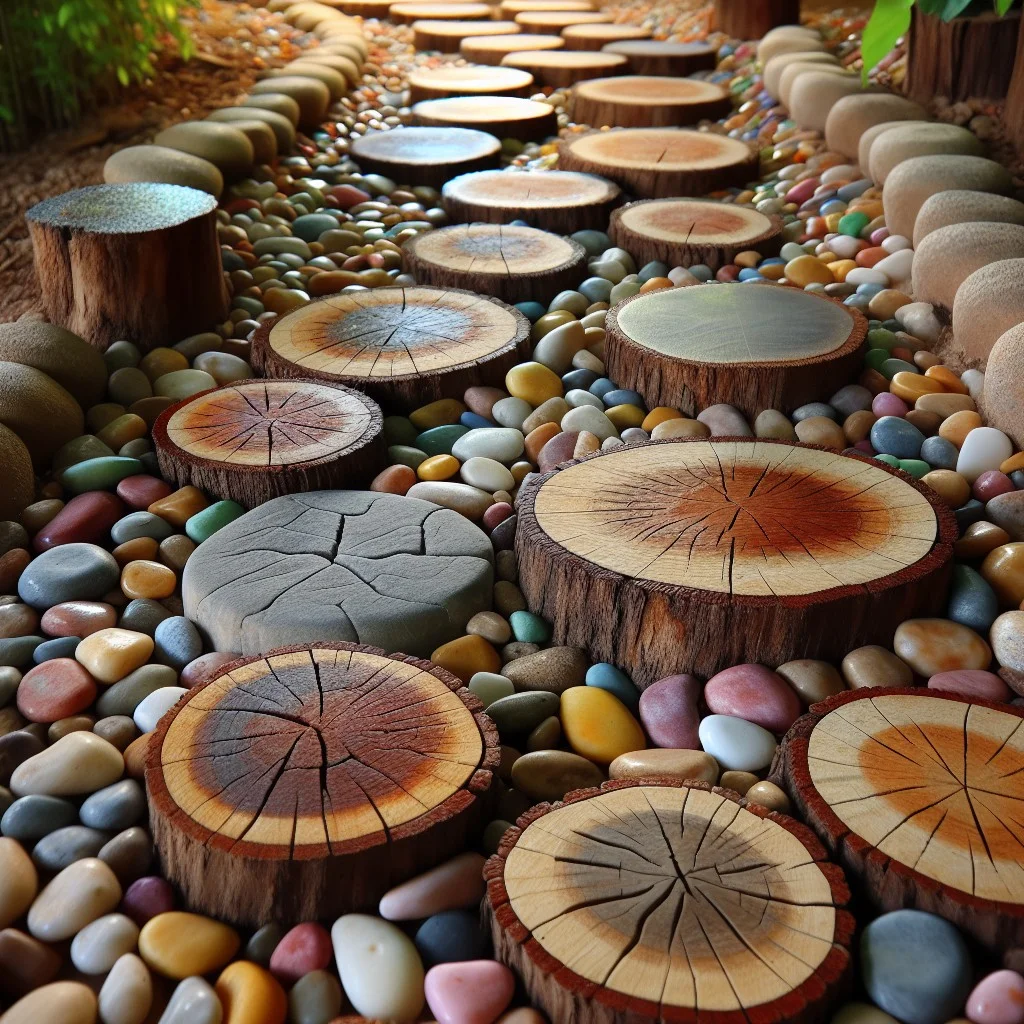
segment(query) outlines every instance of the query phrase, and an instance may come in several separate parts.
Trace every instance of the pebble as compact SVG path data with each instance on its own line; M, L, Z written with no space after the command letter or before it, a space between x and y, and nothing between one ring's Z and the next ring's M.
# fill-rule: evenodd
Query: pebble
M176 911L170 911L152 917L143 925L138 942L139 953L150 968L167 977L180 980L195 975L205 975L220 969L234 957L240 945L239 935L226 924L198 914Z
M577 754L562 750L548 749L530 752L516 758L512 766L511 780L516 789L522 792L535 801L550 800L559 800L572 790L599 786L604 780L603 772L590 760Z
M131 717L142 700L158 689L176 686L177 676L173 669L167 666L148 664L137 669L121 680L103 691L97 702L96 709L101 716L125 715Z
M29 908L36 896L38 889L38 875L35 867L21 843L12 838L0 838L0 928L5 928L19 919Z
M970 993L966 1006L967 1017L974 1024L1024 1024L1024 977L1012 970L998 970L988 975L979 982Z
M783 678L796 693L803 703L809 705L839 693L846 689L846 684L837 669L828 662L812 659L796 659L776 668L776 673Z
M124 771L124 758L112 744L90 732L76 731L63 736L49 747L20 764L11 775L10 788L18 795L78 796L90 793L116 782Z
M6 836L26 842L36 841L57 830L75 824L78 820L78 809L68 801L56 797L39 795L30 795L15 800L6 810L0 820L0 831Z
M719 767L712 755L699 750L659 748L653 748L622 754L609 765L609 777L613 779L668 777L679 781L696 779L713 785L718 782Z
M131 827L120 832L107 842L99 852L98 857L108 864L122 883L126 884L140 877L149 869L153 857L152 842L148 832L142 827Z
M92 491L72 498L33 538L33 547L38 553L60 545L76 542L96 544L104 542L112 527L123 514L124 506L116 496L102 491Z
M715 714L710 714L702 720L699 727L699 737L704 750L713 757L723 769L756 772L766 768L771 762L777 746L774 736L764 728L740 718Z
M503 736L507 734L528 733L548 717L559 714L560 699L558 694L545 691L522 691L495 701L487 708L487 713ZM511 664L503 667L505 672L510 671Z
M32 852L33 861L44 871L58 872L76 861L89 857L97 857L107 840L107 835L103 832L81 825L70 825L50 833L38 841Z
M30 669L21 680L17 692L17 708L31 722L50 723L75 715L88 709L96 699L97 687L88 672L75 661L68 658L55 658Z
M223 1014L222 1004L215 990L203 978L194 976L183 979L175 989L158 1024L222 1024Z
M42 616L40 623L43 632L50 636L84 638L102 629L113 627L117 620L117 614L113 606L102 602L82 601L63 602L50 608Z
M892 1016L877 1008L864 1003L848 1003L831 1018L830 1024L900 1024Z
M777 734L785 732L801 713L800 701L795 692L780 675L758 664L742 664L723 670L708 680L704 688L704 702L713 714L742 718Z
M45 985L31 992L13 1005L2 1017L4 1024L41 1024L45 1022L64 1024L95 1024L97 1008L96 997L88 987L80 982L61 981Z
M287 994L276 979L265 969L256 964L243 960L238 960L228 965L220 974L215 984L215 991L224 1008L224 1024L285 1024L288 1010Z
M104 491L114 489L119 481L129 476L141 473L144 469L143 465L138 459L118 456L105 456L86 460L67 467L61 475L61 484L65 490L75 495L90 491Z
M140 929L131 919L120 913L112 913L94 920L79 931L71 943L70 954L72 962L79 971L88 975L104 974L110 971L120 957L135 950Z
M990 470L998 470L999 466L1013 455L1013 445L1009 438L1001 431L992 427L977 426L969 432L961 445L956 470L972 484L983 473Z
M92 828L113 831L118 831L131 827L144 817L146 810L146 800L144 791L137 781L130 779L124 779L94 793L85 800L79 810L81 821Z
M697 421L705 425L710 431L710 436L722 436L751 437L753 433L742 414L733 406L726 404L716 404L708 407L698 414Z
M606 690L619 699L632 713L636 713L638 709L640 694L627 675L608 663L596 663L587 670L584 684Z
M1013 490L1008 492L999 494L986 502L986 518L996 525L1006 531L1012 541L1019 541L1024 540L1024 491ZM982 495L976 494L982 501L986 500Z
M342 987L332 973L318 969L309 973L297 981L288 994L288 1008L290 1024L327 1024L340 1014L343 1003Z
M120 576L120 568L111 554L96 545L83 543L69 543L47 550L31 561L18 579L18 594L24 602L39 610L69 601L98 599L117 587Z
M453 445L451 454L463 464L472 458L483 458L502 463L515 461L524 451L524 440L522 431L512 428L495 427L493 428L478 428L460 436Z
M100 1017L104 1024L143 1024L149 1014L153 999L152 979L143 961L132 952L125 952L113 965L99 992L98 1001Z
M989 635L992 648L996 659L1001 666L1016 672L1024 672L1024 610L1014 610L1005 612L996 618L991 627Z
M245 514L245 508L238 503L230 500L223 500L214 503L190 516L184 525L186 534L194 543L199 544L213 536L216 532L235 520Z
M845 656L841 664L841 672L848 686L852 689L867 687L907 687L913 684L913 673L909 665L885 648L875 645L868 645L854 650Z
M417 929L414 940L424 966L428 968L440 963L449 963L481 959L489 954L488 945L478 912L465 910L448 910L432 915Z
M584 685L590 662L584 651L575 647L554 646L519 658L502 668L502 675L510 680L517 690L542 690L558 694L571 687Z
M969 669L986 669L991 661L992 652L988 644L972 629L946 619L923 618L908 620L900 624L896 631L893 644L895 653L918 674L927 678L939 672Z
M333 952L329 933L316 922L305 922L295 926L284 935L274 950L269 962L269 971L282 982L290 985L309 972L326 968L332 960Z
M466 484L444 481L425 481L414 484L407 493L410 498L417 498L456 511L472 520L479 520L485 511L495 502L491 494Z
M953 574L953 579L947 612L949 618L982 634L986 633L999 612L999 603L996 594L985 580L978 572L966 565L955 564Z
M606 690L591 686L571 687L560 695L560 716L566 740L574 752L599 764L607 765L622 753L643 749L646 745L642 728L623 703Z
M121 910L141 926L152 918L169 911L173 908L173 893L169 884L163 878L156 876L148 876L136 880L126 889L122 903Z
M77 661L85 667L96 680L107 684L116 683L146 663L154 649L153 639L145 634L122 628L115 627L97 631L82 641L77 648L75 654Z
M33 938L24 932L14 928L0 929L0 988L16 998L53 980L62 965L62 958L55 950Z
M188 691L185 687L167 686L156 690L146 696L136 707L133 716L133 721L141 733L148 733L153 731L164 714L180 700Z
M428 970L424 983L426 1000L439 1024L492 1024L508 1005L515 991L515 977L507 966L494 960L476 960L454 963L440 964Z
M28 930L33 937L46 942L56 942L72 938L87 925L114 910L120 901L122 893L121 885L108 865L97 858L86 858L74 862L55 876L38 895L28 912L27 922Z
M392 921L400 921L421 919L444 910L460 909L477 905L484 894L483 874L484 858L474 852L466 852L392 889L381 898L378 909L382 918Z
M659 747L672 748L699 749L698 729L700 717L697 702L702 690L702 684L694 675L682 674L666 677L651 684L639 696L639 713L641 721L652 741Z
M870 442L875 451L893 456L899 459L915 459L919 456L925 437L919 429L901 417L888 415L880 418L872 426L870 432Z

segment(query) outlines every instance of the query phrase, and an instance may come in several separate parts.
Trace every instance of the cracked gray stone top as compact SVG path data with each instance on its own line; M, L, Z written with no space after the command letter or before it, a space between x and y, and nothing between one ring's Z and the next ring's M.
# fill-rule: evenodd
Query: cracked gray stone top
M426 658L439 645L462 635L469 617L492 606L493 550L487 535L457 512L417 499L375 492L321 491L280 497L257 507L216 533L186 565L182 582L185 615L196 623L217 650L259 655L279 646L316 641L350 641Z

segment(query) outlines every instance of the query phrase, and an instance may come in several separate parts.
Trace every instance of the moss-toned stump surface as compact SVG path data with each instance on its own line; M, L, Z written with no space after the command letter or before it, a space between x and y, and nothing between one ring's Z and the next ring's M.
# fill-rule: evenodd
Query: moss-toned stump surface
M560 145L559 164L560 169L595 173L609 178L640 197L649 198L701 195L731 186L741 186L757 174L757 155L744 143L720 135L675 128L628 128L618 131L594 131L563 140Z
M810 830L795 820L755 806L744 807L733 794L696 783L680 786L654 782L611 782L597 789L575 791L563 804L537 806L522 816L485 867L488 889L484 907L499 958L520 975L531 998L554 1021L576 1024L636 1024L667 1021L742 1024L752 1021L826 1022L848 987L851 973L850 943L855 922L845 908L850 895L841 870L831 863Z
M557 133L557 116L553 107L548 104L520 97L500 96L465 96L421 101L413 106L413 116L418 124L436 126L458 126L488 133L498 139L513 138L523 141L541 141ZM444 176L443 185L451 181L454 176L449 169Z
M620 665L641 688L676 671L709 675L737 663L779 664L803 656L838 661L852 648L871 643L890 644L896 626L906 618L939 613L945 607L956 528L952 514L931 489L873 460L786 442L731 439L650 441L589 455L522 484L516 545L521 586L531 609L553 623L557 642L587 647L594 657Z
M536 79L539 85L552 88L566 88L580 81L623 73L628 69L628 61L619 55L587 51L571 51L559 49L508 53L501 61L501 65L528 71Z
M500 384L511 367L526 358L529 350L529 321L517 310L485 295L452 289L415 286L406 288L393 287L334 296L303 307L259 329L253 340L252 363L268 376L317 378L354 386L384 403L410 408L483 384Z
M513 52L556 50L562 49L565 44L564 40L557 36L521 32L514 35L496 35L465 38L460 45L459 52L465 59L479 64L500 65L506 55Z
M722 117L732 109L728 92L720 86L699 80L664 76L628 75L582 82L574 88L571 101L574 121L596 127L666 127L697 124L702 119Z
M862 363L867 324L862 314L838 301L793 289L761 289L742 284L721 284L711 288L677 288L635 296L613 308L606 319L606 363L609 374L619 386L638 390L652 408L659 405L679 408L691 414L716 403L730 403L752 419L765 409L788 411L831 394L855 377Z
M422 100L467 95L501 95L526 96L533 85L533 76L526 71L513 67L473 66L469 67L444 66L412 72L409 76L410 102L414 104Z
M501 143L491 134L468 127L443 127L406 127L390 131L369 133L353 140L351 150L353 158L359 162L365 173L378 173L407 183L439 188L453 176L474 171L499 167Z
M607 43L602 48L604 52L627 56L632 73L640 75L668 75L687 76L699 71L715 69L716 64L716 49L701 43L682 43L651 40L621 40Z
M858 881L873 904L884 911L910 906L942 915L996 952L1024 944L1024 819L1024 709L930 690L860 691L841 694L817 705L794 725L785 742L779 767L796 806L827 846Z
M587 254L580 243L550 232L528 227L481 223L442 228L410 238L403 246L408 271L420 282L439 287L464 289L484 295L492 295L508 303L527 301L550 301L550 297L565 289L573 289L583 281L587 272Z
M284 648L255 659L231 663L219 677L196 687L163 720L149 743L146 770L153 834L167 878L180 888L190 908L244 925L289 924L375 908L380 896L393 885L461 851L482 826L499 753L498 734L477 700L454 676L429 663L355 644Z
M183 612L205 633L213 650L256 654L287 643L329 640L398 647L416 656L428 656L438 645L463 635L465 623L476 613L490 608L493 579L493 550L486 534L458 513L417 499L374 492L322 491L277 498L233 521L204 543L201 557L189 560L182 579Z

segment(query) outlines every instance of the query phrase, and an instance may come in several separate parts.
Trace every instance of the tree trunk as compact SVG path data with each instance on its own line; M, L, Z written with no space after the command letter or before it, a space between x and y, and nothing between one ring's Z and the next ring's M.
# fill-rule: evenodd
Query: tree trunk
M758 40L772 29L783 25L800 24L800 0L714 0L714 28L734 38L745 40Z
M1010 82L1008 88L1006 101L1003 108L1003 119L1008 137L1020 153L1024 151L1024 19L1020 19L1020 28L1017 33L1017 41Z

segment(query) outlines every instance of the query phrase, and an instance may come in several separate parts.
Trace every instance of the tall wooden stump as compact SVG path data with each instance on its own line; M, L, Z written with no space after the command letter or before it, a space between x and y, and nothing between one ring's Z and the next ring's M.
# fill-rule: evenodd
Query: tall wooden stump
M731 792L695 783L621 781L571 793L564 802L534 806L509 830L485 868L487 896L483 907L498 958L520 976L533 1003L559 1024L699 1024L747 1024L752 1021L826 1022L848 993L852 978L851 941L856 922L845 908L850 894L840 867L830 863L811 831L795 820L753 805L744 807Z
M783 25L798 24L800 20L800 0L714 0L714 10L713 27L732 37L744 40L758 40L772 29Z
M497 733L476 699L454 676L429 663L350 643L281 648L262 657L232 662L218 678L192 689L163 719L149 742L146 769L152 831L166 877L181 889L189 908L243 925L288 924L375 909L380 896L392 886L464 850L486 821L488 797L499 752Z
M228 301L216 231L216 199L205 192L177 185L139 182L91 186L48 199L30 208L27 217L44 308L47 318L104 350L113 340L128 339L145 351L208 329L227 317Z
M596 453L524 482L519 493L516 541L521 586L531 609L553 623L556 642L588 648L594 657L623 667L640 687L678 671L708 675L741 661L775 665L803 656L838 661L857 645L890 643L897 624L909 617L941 613L951 573L951 545L957 533L952 514L931 489L873 460L786 442L723 439L651 441Z
M1006 102L1003 107L1002 117L1009 137L1019 152L1024 152L1024 19L1018 30L1016 48L1011 78L1008 88Z

